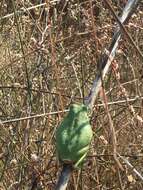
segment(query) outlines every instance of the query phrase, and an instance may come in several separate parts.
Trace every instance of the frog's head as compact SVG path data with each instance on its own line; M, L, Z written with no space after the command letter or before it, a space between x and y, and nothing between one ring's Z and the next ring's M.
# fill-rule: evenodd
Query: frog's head
M83 104L72 104L70 107L70 113L72 113L76 114L80 112L87 112L88 110L87 106Z

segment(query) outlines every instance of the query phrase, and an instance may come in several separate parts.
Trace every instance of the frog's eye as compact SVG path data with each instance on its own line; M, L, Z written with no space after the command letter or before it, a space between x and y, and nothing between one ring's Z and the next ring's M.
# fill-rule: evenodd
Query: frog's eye
M70 109L73 109L74 106L72 105L74 104L70 105Z
M70 106L70 110L73 114L73 112L76 113L78 109L78 105L74 104L73 104L71 105Z
M76 109L77 105L76 104L72 104L71 106L70 104L70 109L72 110Z
M66 105L65 108L65 110L68 110L69 109L69 105Z

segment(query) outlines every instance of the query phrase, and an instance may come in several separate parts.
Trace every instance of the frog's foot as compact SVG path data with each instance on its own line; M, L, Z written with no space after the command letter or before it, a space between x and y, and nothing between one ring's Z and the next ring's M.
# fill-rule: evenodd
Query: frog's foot
M77 169L81 167L83 164L83 162L87 154L86 152L74 165L75 170L77 167Z

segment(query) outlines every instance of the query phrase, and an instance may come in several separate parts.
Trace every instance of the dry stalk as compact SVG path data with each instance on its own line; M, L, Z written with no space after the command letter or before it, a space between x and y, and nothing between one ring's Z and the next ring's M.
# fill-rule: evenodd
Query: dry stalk
M102 95L104 96L102 96L104 103L105 106L103 107L105 108L109 123L111 137L113 150L113 156L116 163L119 168L123 171L124 169L119 160L117 156L117 145L116 134L113 123L109 110L107 100L107 96L106 96L104 88L102 86Z
M118 85L123 96L125 97L126 103L132 116L136 119L141 123L143 123L143 118L137 114L134 108L130 103L130 99L126 90L120 82L119 78L120 80L120 73L118 69L117 63L114 62L113 65L113 67L112 67L117 81Z

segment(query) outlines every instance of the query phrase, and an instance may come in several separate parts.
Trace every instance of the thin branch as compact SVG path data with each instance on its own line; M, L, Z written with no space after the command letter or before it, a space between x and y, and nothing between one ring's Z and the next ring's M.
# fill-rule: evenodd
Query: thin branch
M103 55L101 55L101 58L99 62L100 69L94 82L93 81L93 86L92 86L88 97L85 98L85 103L91 110L92 111L94 104L94 103L96 99L102 83L102 80L104 80L104 78L108 71L112 61L113 61L119 42L119 41L121 37L121 28L118 26L116 31L112 39L111 46L110 44L109 50L105 50ZM135 1L128 0L128 1L123 11L123 13L119 20L121 24L122 25L130 18L133 13L133 12L135 9L135 4L136 6L138 1L139 3L139 0L133 0Z
M119 154L117 155L127 164L138 177L143 181L143 177L135 168L128 160Z
M114 157L114 154L100 154L94 153L96 154L93 153L92 155L88 156L90 158L95 157L99 158L104 157ZM124 157L128 157L133 159L136 158L142 158L143 156L142 154L120 154L120 156ZM118 152L117 155L119 158ZM120 146L121 146L121 145L120 144Z
M4 121L0 121L0 124L4 125L2 124L8 124L9 123L21 121L25 120L34 119L47 116L49 115L53 115L67 112L70 110L64 110L62 111L58 111L46 113L34 115L25 117L17 118Z
M67 184L70 178L73 168L72 169L71 165L67 164L69 165L63 165L63 168L60 176L56 186L55 190L65 190L67 186Z
M14 16L15 13L18 15L24 14L24 13L37 8L46 6L46 3L43 3L36 5L26 8L27 7L23 8L22 8L19 10L14 13L14 12L6 15L2 17L0 17L0 21L5 20L3 19L7 19ZM51 3L49 4L53 4L60 1L61 0L54 0L49 2Z
M127 19L126 17L125 21L123 16L119 19L111 5L109 1L110 0L105 0L106 3L113 15L116 19L121 30L123 30L123 31L132 45L136 50L142 59L143 59L143 55L141 51L137 46L133 40L131 36L127 31L124 25L122 24L125 24L128 20L129 18L137 7L139 3L141 0L136 0L133 6L131 8L129 5L126 11ZM129 3L130 4L132 4L132 0L130 0Z
M69 109L65 109L67 110L59 111L51 112L40 114L34 115L23 117L12 119L7 120L3 121L0 121L0 124L6 124L14 122L17 122L25 120L34 119L47 116L49 115L53 115L63 113L65 113L69 111ZM107 103L108 106L111 105L126 103L127 102L126 98L125 100L121 100L110 102ZM129 99L128 98L128 102L133 102L139 100L143 100L143 97L136 96L136 97ZM104 103L100 104L96 104L95 107L104 107Z
M12 4L14 13L15 19L17 30L19 37L20 44L22 53L23 54L23 58L25 69L26 78L27 82L27 88L28 98L29 110L30 112L32 104L31 97L31 92L30 88L31 88L29 77L28 69L27 64L27 62L25 58L25 53L23 45L22 37L21 35L20 28L17 15L16 13L16 9L14 0L12 0Z
M104 88L102 88L103 97L103 101L105 104L104 109L105 107L106 113L108 118L110 131L112 144L113 154L114 159L117 165L122 171L124 170L120 162L117 157L117 151L116 146L117 148L117 142L115 130L112 119L111 114L110 114L107 102L107 97L106 97Z
M19 90L23 90L27 91L28 90L27 87L18 83L14 83L16 84L9 86L10 85L6 86L1 85L3 86L0 85L0 90L3 89ZM54 92L50 91L46 90L48 89L36 88L38 89L34 88L29 89L34 92L41 93L43 93L53 95L59 96L59 93ZM70 95L62 94L61 95L61 96L66 97L71 99L71 96ZM79 100L83 98L80 97L74 97L74 98ZM73 78L75 78L74 76Z

